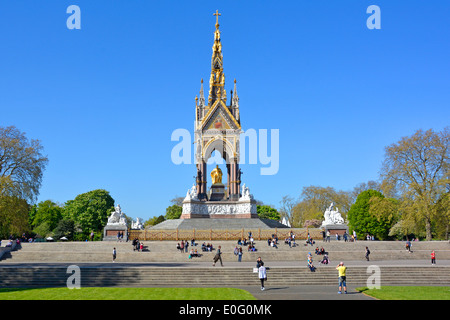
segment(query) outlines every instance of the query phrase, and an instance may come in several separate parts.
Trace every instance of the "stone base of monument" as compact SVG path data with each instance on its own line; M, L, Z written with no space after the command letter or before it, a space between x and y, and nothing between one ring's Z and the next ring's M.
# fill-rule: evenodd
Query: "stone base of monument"
M258 218L256 207L256 201L251 199L235 201L202 201L190 199L183 201L183 207L180 219L205 218Z
M117 234L120 232L124 233L123 234L123 240L126 241L127 232L128 232L127 226L122 224L117 224L119 225L106 225L104 229L103 236L103 241L117 241Z
M335 236L337 233L339 236L343 236L345 232L346 233L349 234L349 229L347 225L345 224L330 224L326 225L322 225L322 228L325 229L325 232L329 231L331 235L331 236Z
M225 196L225 185L217 183L213 185L212 184L209 197L209 201L219 201L224 200Z

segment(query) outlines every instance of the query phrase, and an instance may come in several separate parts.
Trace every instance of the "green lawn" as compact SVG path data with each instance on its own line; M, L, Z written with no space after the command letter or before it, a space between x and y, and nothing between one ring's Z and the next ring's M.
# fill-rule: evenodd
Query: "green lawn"
M450 286L383 286L379 289L369 289L366 287L360 287L355 290L361 291L368 295L381 300L450 300Z
M89 287L77 289L69 289L64 287L62 288L38 288L34 289L12 288L4 288L0 289L0 300L256 300L250 293L244 290L232 288L100 288L96 287L92 288Z

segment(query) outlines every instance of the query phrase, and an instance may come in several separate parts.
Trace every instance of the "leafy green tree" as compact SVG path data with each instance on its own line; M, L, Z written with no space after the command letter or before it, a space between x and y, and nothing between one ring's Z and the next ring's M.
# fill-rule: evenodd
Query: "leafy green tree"
M56 227L58 223L62 218L63 207L62 207L50 200L45 200L47 201L42 201L37 204L33 205L30 211L30 227L35 228L45 222L52 231Z
M280 213L275 209L274 208L267 205L257 205L257 213L259 218L263 219L280 220Z
M436 205L436 217L437 215L436 224L436 232L438 237L442 239L448 240L448 236L450 231L450 192L446 192L445 194L442 194Z
M36 237L45 238L53 234L54 233L52 233L54 229L50 228L49 223L46 221L43 222L33 229L33 232L38 236Z
M108 191L102 189L99 189L78 195L74 200L70 200L66 202L63 213L63 217L67 220L75 221L78 224L76 225L85 236L88 236L92 231L97 232L102 231L107 222L109 216L114 209L114 200L110 195Z
M0 196L0 238L6 239L11 235L19 236L30 231L29 229L28 218L29 206L25 200L14 196Z
M144 227L157 225L158 224L164 221L165 221L165 219L163 215L159 215L161 216L155 216L151 218L144 223Z
M415 215L416 220L421 221L424 226L427 240L432 240L432 225L436 218L436 205L446 191L446 187L450 182L450 127L446 127L443 131L439 132L418 130L410 137L404 137L399 141L385 148L385 156L381 172L383 190L389 194L399 194L401 198L406 199L411 205L410 214Z
M359 238L362 238L368 234L373 235L379 239L386 239L392 226L398 221L397 212L397 201L392 199L386 199L381 192L374 190L366 190L359 194L355 202L351 207L347 215L349 223L350 230L355 230Z
M73 240L75 233L75 224L73 220L69 219L61 219L58 223L54 231L53 230L55 240L59 240L61 237L65 237L69 240Z
M182 207L178 205L174 204L166 208L166 213L164 217L166 220L175 219L179 219L182 213Z

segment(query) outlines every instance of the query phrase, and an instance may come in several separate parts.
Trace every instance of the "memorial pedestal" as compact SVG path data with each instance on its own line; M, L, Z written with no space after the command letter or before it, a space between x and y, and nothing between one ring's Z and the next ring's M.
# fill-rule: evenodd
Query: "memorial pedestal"
M225 185L217 183L211 186L211 192L209 197L209 201L219 201L224 200L225 196Z
M231 201L202 201L189 199L183 201L183 210L180 219L203 218L258 218L256 207L256 201L252 199L247 200Z
M128 229L126 225L119 224L121 225L106 225L104 229L103 237L103 241L116 241L117 239L117 234L122 231L124 241L126 241L126 240Z
M349 229L347 225L345 224L330 224L326 225L322 225L322 228L324 228L326 233L329 230L331 237L336 235L337 234L342 237L344 234L345 233L349 234Z

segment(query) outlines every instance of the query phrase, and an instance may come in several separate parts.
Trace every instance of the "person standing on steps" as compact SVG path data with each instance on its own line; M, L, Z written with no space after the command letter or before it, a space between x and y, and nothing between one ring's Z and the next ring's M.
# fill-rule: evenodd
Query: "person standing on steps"
M436 265L436 260L435 251L433 250L431 254L431 263L432 265Z
M339 278L339 289L338 294L341 294L342 292L342 287L344 290L345 294L347 294L346 279L346 271L347 267L345 267L343 262L340 262L338 266L337 265L336 270L338 270Z
M238 262L241 262L242 260L243 250L242 252L242 248L241 246L238 250Z
M113 258L112 262L115 262L116 256L117 254L115 246L113 249L112 256L113 254Z
M264 264L261 260L260 266L258 270L259 278L261 282L261 290L263 291L265 290L264 283L267 279L266 268L265 269Z
M219 259L222 267L223 267L223 264L221 254L222 254L221 250L221 246L218 246L218 248L216 254L213 259L214 263L213 264L214 267L216 263Z

